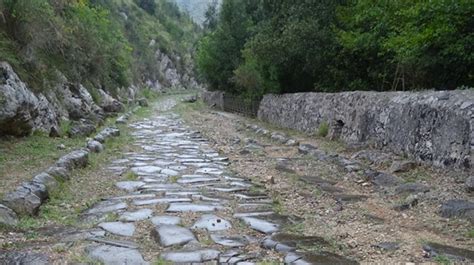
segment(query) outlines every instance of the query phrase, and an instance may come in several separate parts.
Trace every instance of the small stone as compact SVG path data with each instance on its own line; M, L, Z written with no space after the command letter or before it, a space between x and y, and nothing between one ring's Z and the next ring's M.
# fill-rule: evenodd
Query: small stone
M379 248L383 250L390 251L396 250L399 249L399 243L393 242L382 242L374 245L372 246Z
M13 226L18 224L18 218L15 212L9 208L1 204L0 205L0 224L9 225L9 226Z
M414 207L418 204L419 200L418 196L412 194L405 198L404 200L394 207L395 210L400 211L408 210Z
M41 183L41 184L45 185L48 192L51 192L59 186L59 184L57 180L52 176L44 172L37 175L33 178L33 182Z
M59 180L64 181L69 180L70 178L70 173L66 168L62 167L56 167L55 166L48 168L46 171L46 173L54 177Z
M139 105L139 106L144 107L148 107L149 105L147 99L143 98L141 98L137 100Z
M414 162L410 161L393 161L392 165L390 167L389 171L392 173L401 173L406 172L415 168L418 165Z
M430 189L430 187L424 185L419 183L405 183L396 187L395 192L397 194L408 194L425 193L429 191Z
M76 150L62 157L56 162L56 166L65 168L69 170L79 168L84 168L87 166L88 162L88 157L89 153L87 150L81 149L80 150Z
M240 236L228 236L213 234L209 235L213 241L217 244L229 247L242 247L247 245L248 244L248 240L244 237Z
M470 176L470 177L466 179L465 184L465 186L467 191L472 193L473 191L474 193L474 176Z
M66 148L67 147L63 144L59 144L57 147L58 150L65 150Z
M98 141L94 140L89 140L86 146L91 152L98 153L102 152L104 150L104 146Z

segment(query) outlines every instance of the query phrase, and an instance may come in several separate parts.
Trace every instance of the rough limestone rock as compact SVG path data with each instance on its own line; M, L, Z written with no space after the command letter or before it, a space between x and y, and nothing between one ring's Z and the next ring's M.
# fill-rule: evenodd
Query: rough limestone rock
M394 92L355 92L333 93L301 93L278 95L266 95L260 103L258 117L262 120L286 128L294 129L308 133L314 133L323 122L338 125L334 136L348 143L374 143L379 147L388 149L400 155L406 154L412 159L441 167L452 168L472 169L472 147L474 147L474 134L471 130L474 126L474 90L460 90L458 91Z
M120 131L118 128L112 127L108 127L104 129L95 136L94 139L95 140L103 144L108 139L112 137L116 137L120 136Z
M139 106L144 107L148 107L149 105L148 101L146 101L148 100L144 98L140 98L139 100L138 98L138 102Z
M38 98L27 88L25 83L22 82L9 64L5 62L0 62L0 135L7 135L24 136L30 134L34 126L35 119L38 115Z
M195 95L190 95L183 97L182 102L189 103L193 103L197 101L197 96Z
M60 117L55 107L43 94L39 94L38 97L38 106L37 104L38 115L34 121L34 129L36 130L43 131L47 133L52 137L58 137L60 129L59 122L60 124Z
M79 120L81 121L72 121L69 129L67 133L69 137L85 137L90 135L96 131L96 127L94 123L92 121L84 119Z
M474 202L465 200L450 200L443 203L440 210L440 215L443 217L448 218L452 218L456 217L466 219L474 223Z
M467 191L472 193L473 191L474 193L474 176L470 176L470 177L466 179L465 184L465 186Z
M91 152L98 153L102 152L104 150L104 146L98 141L94 140L91 140L87 142L87 147Z
M57 179L57 180L66 181L70 179L70 174L69 170L66 169L68 168L61 167L51 166L53 167L48 168L45 172L50 175Z
M58 167L62 167L67 169L70 170L78 168L84 168L87 166L88 162L88 157L89 153L87 150L83 149L79 149L72 152L62 157L57 161L55 166Z
M6 194L2 202L6 206L13 210L16 213L20 215L36 215L40 206L45 199L47 199L48 195L46 187L42 184L33 182L27 182L18 187L15 191Z
M15 212L9 208L4 205L0 204L0 224L14 226L12 225L16 225L18 222L18 218Z
M411 161L394 161L391 166L389 170L392 173L401 173L406 172L416 167L416 163Z
M99 92L101 99L99 104L100 108L101 106L105 112L110 112L115 113L124 111L125 107L124 104L119 101L108 94L103 90L99 88Z
M73 120L88 119L98 123L102 122L105 116L103 109L98 106L93 100L92 96L85 87L79 84L73 84L66 81L57 89L59 95L68 113L69 119Z
M0 250L0 258L1 264L28 265L47 265L51 264L47 255L39 253L27 252L6 251Z
M49 194L51 192L59 186L59 184L57 180L52 176L47 173L44 172L37 175L33 178L33 182L36 182L41 184L45 186Z

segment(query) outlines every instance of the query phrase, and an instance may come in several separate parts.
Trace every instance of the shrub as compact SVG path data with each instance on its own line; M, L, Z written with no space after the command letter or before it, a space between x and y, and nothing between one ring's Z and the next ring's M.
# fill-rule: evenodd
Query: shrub
M320 137L326 137L328 135L329 131L329 125L326 121L322 121L324 122L321 122L318 128L317 136L318 135Z

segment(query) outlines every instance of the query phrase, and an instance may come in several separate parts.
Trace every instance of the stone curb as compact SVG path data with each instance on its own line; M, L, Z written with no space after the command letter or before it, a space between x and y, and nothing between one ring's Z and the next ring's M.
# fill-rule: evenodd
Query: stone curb
M88 165L90 152L101 153L104 149L103 144L107 139L120 136L120 129L113 127L107 127L100 132L92 139L87 140L86 144L86 148L77 149L61 157L50 167L46 170L33 177L32 181L24 182L13 191L5 195L0 204L0 224L15 225L18 223L18 216L26 216L24 215L34 216L38 213L40 206L46 202L52 191L59 187L59 183L70 179L70 175L73 170L86 167Z

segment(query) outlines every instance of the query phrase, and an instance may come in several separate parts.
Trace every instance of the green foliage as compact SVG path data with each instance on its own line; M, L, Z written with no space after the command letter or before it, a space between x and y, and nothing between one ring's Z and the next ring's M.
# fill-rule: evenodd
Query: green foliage
M465 85L474 86L474 56L472 52L474 48L473 17L474 6L470 0L453 1L449 0L419 1L396 0L388 1L361 0L355 1L262 1L231 0L223 2L216 25L208 27L209 32L201 39L196 60L199 72L212 88L247 95L254 98L267 93L312 91L371 90L398 90L427 88L452 89ZM208 20L212 22L215 14L211 7L208 12Z
M155 0L135 0L136 3L143 9L150 14L155 14L156 8L156 4Z
M323 121L324 122L321 122L318 128L317 136L318 135L320 137L326 137L328 135L329 131L329 124L327 122Z
M5 60L11 63L24 81L36 91L46 90L58 77L58 71L64 74L69 81L82 83L87 86L96 101L98 97L97 89L101 88L115 96L117 88L128 86L132 81L139 82L149 79L156 80L159 66L155 53L157 49L163 50L172 58L181 57L182 59L174 63L181 67L191 61L192 47L199 33L198 29L187 16L181 13L176 5L166 0L123 0L119 1L99 0L32 0L28 1L2 0L0 4L0 60ZM155 39L156 46L149 44Z

